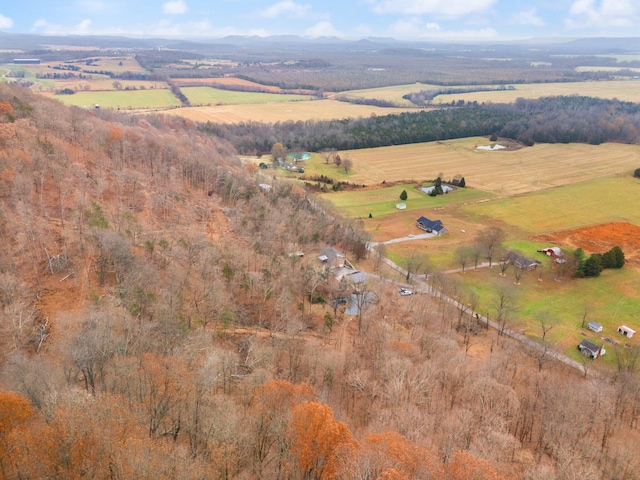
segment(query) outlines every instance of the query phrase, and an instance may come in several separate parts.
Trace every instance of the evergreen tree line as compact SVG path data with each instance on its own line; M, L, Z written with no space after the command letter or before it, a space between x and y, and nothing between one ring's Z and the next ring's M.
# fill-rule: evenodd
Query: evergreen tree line
M519 99L511 104L500 104L456 103L458 108L444 108L437 110L406 113L366 118L323 121L289 121L272 124L254 122L232 125L208 123L201 126L202 130L230 141L241 154L257 154L268 153L275 142L281 142L290 150L320 151L325 148L356 149L444 140L480 135L497 135L531 145L535 143L586 143L597 145L605 142L636 143L640 140L640 104L611 100L577 96L561 96L536 99Z

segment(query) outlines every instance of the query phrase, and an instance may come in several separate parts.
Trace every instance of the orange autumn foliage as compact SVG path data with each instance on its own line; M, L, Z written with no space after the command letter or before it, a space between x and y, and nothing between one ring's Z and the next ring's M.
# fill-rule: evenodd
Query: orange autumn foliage
M298 465L300 478L319 479L333 479L339 473L338 462L339 455L342 451L350 449L355 443L350 430L346 424L334 420L333 411L329 406L318 402L305 402L294 407L289 431L291 451Z
M365 448L374 452L380 463L380 467L382 471L380 478L391 479L399 478L408 479L422 477L427 472L431 472L435 471L435 461L434 457L426 448L413 444L405 437L397 432L390 431L368 436L365 443Z
M454 454L450 463L443 466L442 480L504 480L489 463L484 460L477 458L467 452L461 451Z
M8 102L4 101L6 102L0 102L0 113L5 114L10 114L14 112L12 105Z

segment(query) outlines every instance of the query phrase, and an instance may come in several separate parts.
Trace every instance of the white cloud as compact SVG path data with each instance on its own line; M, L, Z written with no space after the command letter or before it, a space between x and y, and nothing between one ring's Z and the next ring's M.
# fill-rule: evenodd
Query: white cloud
M0 29L8 29L12 27L13 25L13 21L12 19L1 14L0 15Z
M48 35L82 35L105 34L107 33L95 31L92 27L93 23L91 19L85 19L73 26L66 26L47 23L49 22L44 19L38 19L33 25L30 32L36 32Z
M304 17L311 8L310 4L302 5L289 0L285 0L271 6L260 12L260 16L267 18L275 18L284 14L288 14L295 17Z
M307 29L304 32L306 36L316 37L329 36L337 36L339 37L343 35L336 29L333 26L330 22L326 21L322 21Z
M183 0L170 0L162 5L162 12L165 14L173 15L186 13L188 9L186 2Z
M478 40L485 40L498 38L498 32L492 28L487 28L476 30L469 30L453 31L443 30L439 24L433 22L429 22L425 24L415 18L413 19L407 19L396 22L389 27L390 33L397 38L414 38L437 40L448 40L452 41L457 40L465 41Z
M566 25L571 28L605 27L609 26L618 27L633 27L640 19L640 7L635 1L627 0L575 0L572 4L569 11L569 18L564 21Z
M470 14L484 12L490 9L498 0L369 0L369 3L373 4L373 11L380 14L395 13L413 15L421 15L425 14L443 17L457 17Z
M522 25L529 25L539 27L545 26L545 23L543 19L537 15L537 11L536 8L534 8L516 13L510 17L511 22Z

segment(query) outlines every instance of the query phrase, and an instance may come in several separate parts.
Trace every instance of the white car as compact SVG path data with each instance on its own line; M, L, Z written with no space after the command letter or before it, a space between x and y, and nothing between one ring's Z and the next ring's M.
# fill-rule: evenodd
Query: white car
M413 293L412 291L405 288L400 288L399 291L400 295L405 296L412 295Z

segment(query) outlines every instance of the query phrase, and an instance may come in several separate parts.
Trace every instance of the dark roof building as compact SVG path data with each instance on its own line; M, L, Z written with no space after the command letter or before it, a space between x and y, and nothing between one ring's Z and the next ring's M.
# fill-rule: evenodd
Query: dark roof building
M417 227L429 233L435 233L438 235L443 235L449 232L444 226L441 220L431 220L423 216L421 216L417 221Z
M580 350L584 355L595 359L605 354L606 353L605 349L590 341L584 338L578 346L578 350Z

